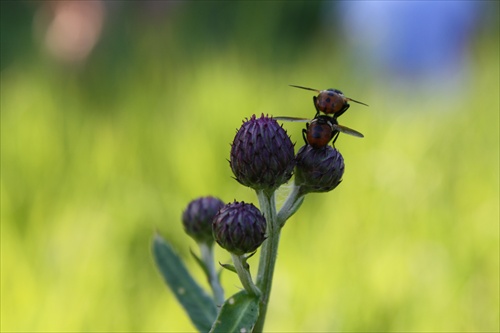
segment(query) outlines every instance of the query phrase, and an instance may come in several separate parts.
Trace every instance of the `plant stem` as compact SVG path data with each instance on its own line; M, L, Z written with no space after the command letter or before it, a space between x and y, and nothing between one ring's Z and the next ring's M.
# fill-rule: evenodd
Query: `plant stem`
M210 246L205 243L199 243L200 250L202 259L207 269L208 273L208 277L209 283L213 293L216 305L221 306L224 302L225 298L223 289L220 283L219 277L216 271L214 257L213 247L211 244Z
M285 223L300 207L304 200L304 195L301 191L301 187L294 185L285 202L277 215L277 222L280 227L283 227Z
M253 282L248 268L248 264L246 263L246 259L242 256L231 253L231 256L233 260L234 266L241 281L246 291L251 295L260 296L261 292Z
M264 326L271 289L274 270L276 261L280 235L280 228L278 224L276 210L274 191L270 192L266 192L261 190L256 192L257 194L261 210L263 212L267 222L267 238L264 242L261 248L261 253L257 278L257 285L260 289L262 293L260 305L259 317L254 327L254 332L262 332Z

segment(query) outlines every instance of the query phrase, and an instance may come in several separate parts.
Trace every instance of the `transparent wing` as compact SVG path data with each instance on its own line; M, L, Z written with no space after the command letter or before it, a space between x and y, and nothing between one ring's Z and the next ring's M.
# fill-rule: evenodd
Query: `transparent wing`
M363 102L355 100L351 98L346 97L347 100L350 101L357 103L362 105L369 106L369 105Z
M363 134L355 130L341 125L335 124L334 123L333 128L336 130L345 134L347 134L358 137L363 138L364 136Z
M320 93L322 91L312 88L311 88L295 85L289 85L289 86L297 88L302 89L313 91Z
M291 117L284 116L280 117L273 117L273 119L278 120L292 122L309 122L312 120L309 118L303 118Z

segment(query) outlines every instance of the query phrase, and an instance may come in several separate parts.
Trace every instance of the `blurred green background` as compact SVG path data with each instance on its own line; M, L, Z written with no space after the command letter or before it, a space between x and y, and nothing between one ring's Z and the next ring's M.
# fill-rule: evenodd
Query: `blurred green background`
M456 21L452 1L423 12L439 19L417 22L420 27L451 21L451 29L437 29L452 45L415 35L414 27L380 30L382 26L364 27L377 14L373 3L309 2L47 2L1 1L1 332L186 332L195 330L152 264L150 245L155 229L172 242L199 281L206 287L202 273L188 253L196 244L183 234L180 215L190 200L202 195L215 195L228 202L234 200L258 203L253 192L234 181L228 164L230 143L244 118L261 113L302 117L313 116L312 93L288 87L292 83L320 89L339 88L351 97L370 104L369 108L354 104L339 122L366 134L363 140L343 135L336 143L347 164L343 182L334 192L310 195L283 230L267 324L267 331L499 332L499 2L460 2L465 19ZM241 288L237 278L229 272L222 275L228 296ZM283 124L298 148L302 145L301 124ZM377 30L406 33L387 44ZM229 262L229 254L217 248L217 261ZM396 24L398 9L382 22ZM286 196L286 187L277 195L280 204ZM258 263L257 255L249 261L254 270Z

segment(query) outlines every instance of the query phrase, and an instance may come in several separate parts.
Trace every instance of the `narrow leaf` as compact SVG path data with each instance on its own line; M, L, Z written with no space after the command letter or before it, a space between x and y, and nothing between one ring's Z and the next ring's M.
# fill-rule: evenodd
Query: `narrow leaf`
M192 249L190 249L190 252L192 256L204 272L206 276L208 281L210 282L210 274L208 269L205 263L194 253Z
M232 272L237 273L236 268L235 269L234 265L230 264L223 264L219 262L219 266L220 265L224 268Z
M156 264L160 271L165 281L170 288L189 316L191 320L197 329L202 332L209 331L217 315L217 308L213 300L196 282L192 277L185 266L181 258L177 255L168 242L164 240L161 236L155 235L152 251Z
M211 333L224 332L239 332L243 333L247 332L251 332L258 318L259 312L259 298L250 295L244 290L232 296L224 303L216 320L210 331Z

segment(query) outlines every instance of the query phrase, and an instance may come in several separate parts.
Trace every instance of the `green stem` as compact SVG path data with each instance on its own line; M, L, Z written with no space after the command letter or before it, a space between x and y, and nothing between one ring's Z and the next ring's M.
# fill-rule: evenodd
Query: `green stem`
M205 243L199 243L200 250L202 259L207 269L208 275L208 280L213 293L216 305L221 306L224 302L225 298L224 295L224 291L220 283L219 277L216 271L214 257L213 245L208 245Z
M264 242L261 248L261 253L257 278L257 286L261 289L262 295L260 305L259 317L254 327L254 332L262 332L264 326L270 295L273 277L277 256L280 234L280 228L278 224L276 210L274 192L267 192L260 190L257 193L261 210L266 218L267 224L267 238Z
M234 266L241 281L245 289L250 295L259 296L261 293L257 286L253 283L246 259L242 256L231 253L231 256L233 260Z
M277 215L277 222L280 227L283 227L285 223L300 207L304 200L304 195L301 190L301 187L294 185L291 191L282 207Z

